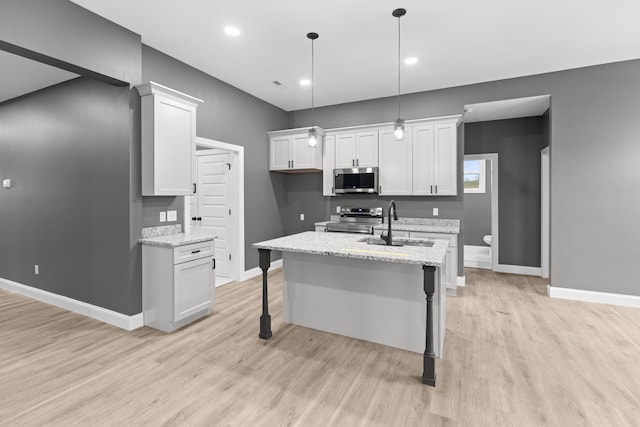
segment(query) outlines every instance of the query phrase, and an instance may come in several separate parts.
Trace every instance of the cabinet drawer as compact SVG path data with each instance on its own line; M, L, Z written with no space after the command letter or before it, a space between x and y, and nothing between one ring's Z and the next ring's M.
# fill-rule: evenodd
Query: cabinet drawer
M209 241L203 242L182 246L176 247L174 250L174 264L176 264L198 259L205 257L212 257L214 252L214 241Z
M449 247L457 247L457 234L441 233L436 233L420 232L410 231L410 238L433 239L449 239Z

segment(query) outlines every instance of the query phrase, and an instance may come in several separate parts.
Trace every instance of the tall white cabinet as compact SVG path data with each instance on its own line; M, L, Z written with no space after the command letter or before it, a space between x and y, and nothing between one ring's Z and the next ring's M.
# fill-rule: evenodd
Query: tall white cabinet
M142 120L141 126L142 138L142 196L181 196L193 194L195 187L195 167L196 109L203 101L153 82L137 86L141 96Z

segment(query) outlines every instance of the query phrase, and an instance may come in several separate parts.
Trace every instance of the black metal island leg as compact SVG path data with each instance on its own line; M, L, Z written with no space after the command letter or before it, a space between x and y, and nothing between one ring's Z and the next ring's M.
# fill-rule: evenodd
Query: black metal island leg
M435 356L433 338L433 310L432 306L436 280L436 267L432 266L423 265L424 287L424 291L426 295L426 348L423 357L423 368L422 383L435 387L436 383L435 362Z
M258 249L259 253L259 266L262 270L263 286L262 313L260 320L260 327L259 338L266 340L272 338L271 321L271 317L268 311L268 287L267 272L270 266L270 255L271 251L268 249Z

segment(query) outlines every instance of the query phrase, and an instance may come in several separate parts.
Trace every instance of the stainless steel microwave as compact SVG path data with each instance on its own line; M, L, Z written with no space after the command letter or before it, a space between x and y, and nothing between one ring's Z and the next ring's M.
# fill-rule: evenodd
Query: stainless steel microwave
M368 168L356 168L334 169L334 186L336 194L353 193L378 193L378 167L370 167Z

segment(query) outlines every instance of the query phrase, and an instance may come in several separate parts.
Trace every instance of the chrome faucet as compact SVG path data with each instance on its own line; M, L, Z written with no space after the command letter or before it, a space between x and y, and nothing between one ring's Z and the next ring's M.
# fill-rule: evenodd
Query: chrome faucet
M392 200L389 205L388 212L388 231L386 237L381 232L380 238L386 242L386 245L393 245L392 236L391 213L393 209L393 219L398 220L397 210L396 205L394 200Z

